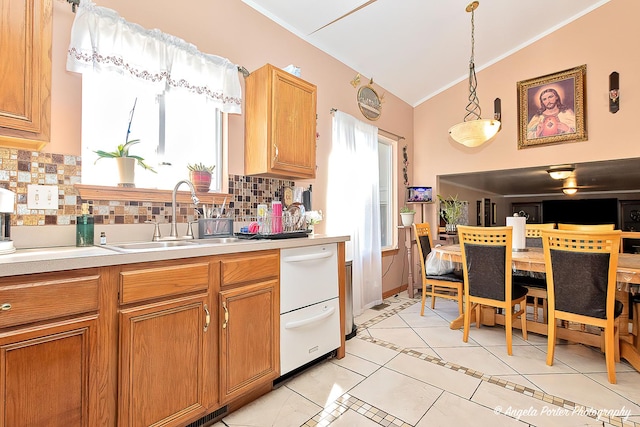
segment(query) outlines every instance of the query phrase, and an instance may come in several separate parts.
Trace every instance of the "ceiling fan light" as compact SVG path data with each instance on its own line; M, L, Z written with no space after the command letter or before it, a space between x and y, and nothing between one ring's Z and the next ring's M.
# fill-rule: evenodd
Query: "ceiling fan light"
M452 140L468 147L476 147L481 145L494 139L501 127L501 121L490 119L478 119L463 122L456 124L449 129L449 134Z
M552 179L559 180L563 180L571 176L574 171L574 167L558 167L554 168L551 168L547 170L547 172Z
M563 187L563 190L562 188L563 193L569 195L573 195L577 193L578 189L575 187Z

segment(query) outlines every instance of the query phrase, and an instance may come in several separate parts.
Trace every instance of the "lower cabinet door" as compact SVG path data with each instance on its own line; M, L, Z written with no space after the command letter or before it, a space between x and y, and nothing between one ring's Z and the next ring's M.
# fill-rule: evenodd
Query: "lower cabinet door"
M207 336L208 319L207 296L188 297L121 310L120 315L120 367L119 426L141 427L146 426L180 426L206 413L206 397L204 391L205 340Z
M221 403L226 403L259 386L271 382L279 376L279 309L278 280L272 280L222 291L220 295L219 319L220 347L220 381Z
M0 391L2 402L0 408L0 427L17 427L40 426L62 427L75 426L88 427L96 424L95 411L89 408L95 408L95 387L90 386L95 374L90 368L92 353L95 348L97 322L95 316L31 329L0 334Z

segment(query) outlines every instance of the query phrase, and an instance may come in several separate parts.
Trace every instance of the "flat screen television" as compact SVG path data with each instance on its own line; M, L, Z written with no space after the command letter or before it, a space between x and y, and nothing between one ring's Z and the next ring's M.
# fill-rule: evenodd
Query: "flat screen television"
M581 199L559 200L546 200L542 202L542 222L547 223L553 222L558 223L583 224L615 224L615 228L619 229L618 199L614 198L604 198L602 199Z

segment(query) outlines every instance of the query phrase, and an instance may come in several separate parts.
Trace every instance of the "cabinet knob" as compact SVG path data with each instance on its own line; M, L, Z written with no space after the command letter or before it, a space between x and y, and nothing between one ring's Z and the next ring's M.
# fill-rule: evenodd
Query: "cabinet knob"
M0 310L3 311L7 311L11 309L12 307L13 306L9 303L2 303L4 304L0 305Z

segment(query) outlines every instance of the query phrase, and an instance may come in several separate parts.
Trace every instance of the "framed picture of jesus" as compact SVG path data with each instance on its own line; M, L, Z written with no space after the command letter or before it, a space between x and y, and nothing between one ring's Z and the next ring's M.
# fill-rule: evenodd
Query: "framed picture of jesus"
M542 145L557 143L585 141L587 137L585 114L585 96L586 64L559 72L523 81L517 82L518 102L518 149Z

